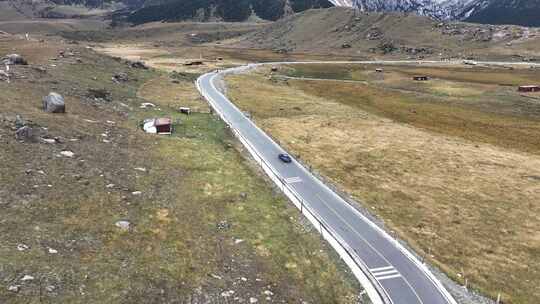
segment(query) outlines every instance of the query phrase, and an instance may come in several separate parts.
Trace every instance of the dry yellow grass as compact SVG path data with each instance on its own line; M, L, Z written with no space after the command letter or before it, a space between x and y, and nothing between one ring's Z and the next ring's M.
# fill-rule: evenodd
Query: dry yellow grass
M432 116L431 120L422 122L439 130L434 133L379 116L392 114L402 101L397 94L387 95L363 86L357 91L332 89L328 83L303 83L295 81L276 83L265 79L261 73L228 77L230 96L242 109L250 111L261 126L280 141L288 149L356 198L377 215L419 252L461 283L466 278L472 286L492 296L500 292L507 303L537 303L540 299L539 281L540 275L540 234L536 226L540 219L540 157L490 144L467 140L454 136L467 130L466 126L454 131L456 124L436 125L442 113L433 105L423 108L416 116ZM359 90L377 97L365 110L355 105L352 100ZM460 117L466 109L447 109L449 117ZM396 100L376 108L375 101L392 99ZM462 121L467 122L472 116L461 116ZM341 104L346 95L351 99ZM332 82L332 86L343 87Z
M138 96L151 102L157 105L177 109L180 107L189 107L195 112L209 112L209 106L201 97L195 87L193 82L187 81L179 81L174 84L169 76L163 76L151 80L142 85L138 92Z

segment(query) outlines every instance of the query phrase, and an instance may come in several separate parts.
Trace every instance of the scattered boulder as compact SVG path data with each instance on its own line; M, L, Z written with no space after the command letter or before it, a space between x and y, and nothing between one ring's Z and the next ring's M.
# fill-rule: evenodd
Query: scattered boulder
M60 94L53 92L50 93L50 94L43 98L43 107L44 111L51 113L65 113L65 103L64 99Z
M124 220L120 220L115 223L115 226L121 229L122 230L126 231L130 230L131 226L131 223L128 221Z
M21 285L12 285L8 287L8 291L15 293L18 293L19 292L21 287L19 286Z
M47 72L46 68L38 66L36 66L31 68L35 69L34 70L38 72L43 74L47 73Z
M26 121L20 116L22 115L17 114L15 120L15 127L18 129L23 127L26 126Z
M373 27L372 29L371 27L366 35L366 39L369 40L379 40L383 38L384 38L384 34L381 29L377 28L378 27Z
M56 286L52 285L50 285L45 288L47 292L51 293L55 291L56 290Z
M216 226L218 230L226 230L230 229L231 225L226 221L220 221Z
M145 65L145 63L141 61L132 61L134 62L129 62L129 66L132 68L147 69L149 68Z
M59 140L56 138L41 138L41 139L43 143L52 144L59 143Z
M400 51L407 54L414 55L420 54L425 55L433 54L433 50L427 47L417 47L419 48L413 47L401 46Z
M17 250L22 252L23 251L29 250L31 248L28 245L24 244L18 244L17 246Z
M29 275L24 275L22 279L21 277L21 281L24 282L29 281L33 281L35 278L33 276Z
M107 101L111 101L112 100L111 95L111 93L105 89L94 89L90 88L87 93L87 97L95 99L99 99Z
M9 65L28 65L28 63L21 55L17 54L8 54L10 55L6 55L2 60L4 64Z
M273 52L279 54L286 54L292 51L292 49L282 48L278 48L280 49L274 49Z
M145 103L141 103L140 107L141 109L152 108L156 107L156 105L152 103L146 102Z
M129 78L127 74L122 72L115 74L112 78L112 80L117 83L124 82L130 81L129 80Z
M379 44L378 49L384 54L392 53L393 52L399 49L394 45L395 44L391 41L386 41Z
M69 157L70 158L74 157L75 153L74 155L74 152L66 150L62 151L61 150L60 155L61 155L65 157Z
M16 138L17 140L22 141L28 141L35 142L37 137L34 131L31 127L27 126L23 126L23 127L17 129L16 133L15 131Z
M0 81L9 81L10 79L10 74L7 72L3 70L0 70Z

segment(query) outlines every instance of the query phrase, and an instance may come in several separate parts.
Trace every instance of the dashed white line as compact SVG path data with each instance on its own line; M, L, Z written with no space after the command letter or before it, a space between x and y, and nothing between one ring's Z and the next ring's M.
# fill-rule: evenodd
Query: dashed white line
M398 274L397 270L393 269L395 270L392 270L381 272L374 273L374 274L376 277L389 275L394 274Z
M384 267L373 268L369 270L372 272L375 272L387 270L394 269L394 267L392 266L386 266Z
M377 280L379 281L395 278L399 278L402 276L399 274L394 274L396 275L392 275L380 277L376 277Z

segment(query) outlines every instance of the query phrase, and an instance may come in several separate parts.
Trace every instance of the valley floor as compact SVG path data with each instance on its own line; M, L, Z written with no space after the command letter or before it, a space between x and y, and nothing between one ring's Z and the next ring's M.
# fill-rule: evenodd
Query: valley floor
M0 32L0 56L17 51L27 58L31 66L15 66L11 83L0 81L0 251L0 303L57 302L83 303L172 302L179 299L222 302L243 301L302 303L358 303L361 289L342 263L290 205L246 159L241 148L196 92L193 81L204 72L259 61L348 60L376 58L378 54L354 51L334 42L328 52L280 52L272 49L236 48L237 36L257 30L262 24L203 23L151 24L118 30L105 30L97 23L62 21L48 23L24 21L0 23L0 30L62 34L64 39L31 34L31 42ZM228 93L241 108L251 113L255 121L314 170L353 197L385 223L386 227L455 281L495 298L501 292L504 303L538 303L540 245L537 225L540 220L540 111L539 94L517 94L514 86L540 82L540 71L463 66L452 68L405 66L385 66L380 74L371 66L282 66L277 73L266 69L227 78ZM170 138L143 134L138 127L143 118L172 116L177 131ZM40 110L41 98L52 90L65 95L69 111L66 115L45 114ZM514 53L537 54L535 41L524 49L517 42L511 46L501 43L491 50L490 58L514 58ZM53 143L15 140L17 114L44 139L59 139ZM151 70L130 68L125 60L144 60ZM195 114L187 117L176 113L179 106L190 106ZM106 90L111 101L96 98L90 89ZM420 84L409 79L414 75L429 75L431 80ZM115 84L111 79L117 73L126 73L128 81ZM140 109L142 102L152 102L156 108ZM115 226L121 221L129 222L128 230ZM333 80L325 81L296 79L301 77ZM318 40L306 39L307 47ZM71 158L62 151L74 152Z
M293 65L281 67L274 73L267 66L249 74L228 76L228 94L241 109L250 113L257 123L291 152L384 221L387 228L405 240L421 255L447 273L456 281L496 298L500 292L505 303L537 303L540 299L538 287L540 246L537 224L540 220L540 98L539 93L521 94L517 92L517 84L540 82L539 70L519 69L507 70L491 67L450 67L382 66L383 72L377 72L374 65ZM425 82L412 81L412 75L428 75L431 79ZM316 79L337 79L333 82Z

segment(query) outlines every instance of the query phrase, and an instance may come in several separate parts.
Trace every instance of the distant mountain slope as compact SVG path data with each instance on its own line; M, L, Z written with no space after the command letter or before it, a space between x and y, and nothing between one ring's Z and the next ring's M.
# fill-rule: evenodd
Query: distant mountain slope
M244 21L254 14L261 18L268 20L276 20L284 16L311 8L326 8L334 6L327 0L170 0L155 4L148 1L144 7L134 12L128 17L128 21L137 24L154 21L178 21L188 19L194 19L204 21L212 19L230 21Z
M334 5L339 6L354 7L364 11L387 12L411 12L441 20L463 20L473 22L491 24L512 24L528 26L540 26L540 0L330 0Z
M508 52L513 52L509 46L523 43L538 44L534 49L536 53L540 48L540 29L530 29L517 26L496 26L455 22L443 22L414 14L392 13L363 13L343 8L332 8L323 10L309 10L280 20L270 24L255 32L247 34L239 41L234 41L235 45L251 48L273 49L277 52L303 52L336 53L351 55L370 53L374 56L383 55L395 55L400 57L421 58L476 58L479 54L486 55L487 49L496 46L500 48L508 48Z
M363 12L396 12L413 13L442 21L455 20L489 24L510 24L528 26L540 26L540 0L14 0L8 1L0 0L13 6L22 8L29 7L37 11L45 9L50 10L56 5L81 5L90 8L125 8L117 14L119 22L127 19L130 23L137 24L156 21L180 21L188 19L202 21L216 20L235 21L244 21L253 16L274 21L286 16L312 8L328 8L333 6L355 8ZM47 17L49 15L38 12L34 15Z
M495 24L515 24L527 26L540 26L540 0L504 0L490 1L483 0L477 1L469 8L470 12L469 16L464 20L472 22Z
M353 0L353 7L359 8L362 11L389 12L412 12L420 15L427 16L442 20L452 19L454 11L446 9L444 5L442 5L436 0Z

